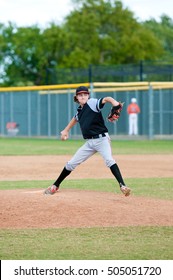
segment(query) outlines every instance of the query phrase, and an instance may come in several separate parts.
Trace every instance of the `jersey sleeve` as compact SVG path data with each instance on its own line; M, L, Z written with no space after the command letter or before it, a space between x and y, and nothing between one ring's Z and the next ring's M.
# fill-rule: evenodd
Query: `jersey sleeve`
M74 116L73 116L76 121L78 122L79 118L78 117L78 110Z
M102 103L103 98L99 98L101 99L98 99L98 107L100 111L102 108L103 108L105 104Z
M94 98L90 98L87 103L88 103L89 107L94 111L97 112L101 112L99 111L103 108L104 104L102 104L102 100L103 98L98 99Z
M72 117L78 122L78 118L77 113Z

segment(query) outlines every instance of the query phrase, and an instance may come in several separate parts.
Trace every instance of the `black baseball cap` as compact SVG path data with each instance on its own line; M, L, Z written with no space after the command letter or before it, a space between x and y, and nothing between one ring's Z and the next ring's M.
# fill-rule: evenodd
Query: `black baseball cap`
M89 91L87 87L83 86L79 86L76 90L76 95L80 93L88 93L89 95Z

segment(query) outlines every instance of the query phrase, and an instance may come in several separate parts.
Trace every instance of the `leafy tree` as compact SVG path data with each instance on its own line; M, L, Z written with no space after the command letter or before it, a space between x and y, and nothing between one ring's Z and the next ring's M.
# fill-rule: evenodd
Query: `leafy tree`
M36 78L38 74L38 69L37 67L39 58L36 54L36 50L38 43L39 45L40 29L34 26L30 28L17 28L14 24L10 23L7 27L4 27L2 33L4 38L3 61L3 67L6 74L4 81L9 85L22 85L27 83L32 84L36 82Z
M51 70L55 68L60 59L63 54L61 46L62 46L62 37L64 41L65 35L60 27L56 26L52 23L48 28L44 30L40 30L39 26L25 27L20 27L18 28L14 25L10 23L7 27L3 27L2 36L3 34L3 44L2 57L1 61L3 65L3 70L5 74L4 80L4 84L10 85L45 84L48 75L49 69ZM52 79L50 82L53 83Z
M0 23L0 42L1 84L6 85L51 84L56 83L57 79L56 74L60 68L74 68L87 69L90 64L95 65L110 65L138 63L142 60L156 60L162 58L170 57L172 52L173 33L171 29L173 24L169 18L163 17L160 24L152 20L145 23L138 22L132 11L124 7L121 1L91 0L73 0L75 8L66 18L60 27L52 21L46 29L41 29L36 25L29 27L17 27L14 23L10 23L6 26ZM64 71L70 74L73 70Z
M77 65L80 67L90 63L98 65L108 65L124 63L134 63L144 59L157 59L163 54L163 49L159 41L155 36L153 32L149 30L136 21L132 12L124 8L121 1L86 0L80 1L72 1L81 6L68 16L65 27L67 32L71 35L71 39L69 43L70 55L69 54L68 66ZM78 52L80 59L75 55L77 50L75 49L81 49L80 53Z
M144 23L144 26L149 30L155 34L155 36L159 41L164 51L163 55L161 57L162 60L173 62L173 20L169 17L165 15L162 15L159 22L158 22L154 19L149 20Z

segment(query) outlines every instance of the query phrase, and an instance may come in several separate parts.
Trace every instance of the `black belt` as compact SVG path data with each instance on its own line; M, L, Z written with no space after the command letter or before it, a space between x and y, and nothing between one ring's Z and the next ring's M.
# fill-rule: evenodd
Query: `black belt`
M106 136L106 134L104 133L103 133L89 137L85 138L88 139L96 139L101 138Z

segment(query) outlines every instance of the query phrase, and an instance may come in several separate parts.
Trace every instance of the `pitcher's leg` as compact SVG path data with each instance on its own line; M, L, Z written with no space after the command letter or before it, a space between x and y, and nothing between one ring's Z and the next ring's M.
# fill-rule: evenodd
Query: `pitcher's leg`
M116 163L110 167L110 169L112 173L118 182L120 187L121 192L126 196L129 196L131 191L131 189L125 185L124 180L122 176L121 172L117 164Z
M115 164L115 161L112 156L112 150L110 142L110 140L109 136L106 136L106 137L96 140L95 145L95 149L100 153L103 158L106 165L108 167L113 166L111 165Z
M47 188L44 193L47 194L51 194L51 195L57 192L62 181L80 164L86 160L96 152L87 142L80 148L79 148L75 154L70 161L68 161L57 179L53 184L53 185Z
M53 184L54 185L55 185L58 189L60 185L63 180L69 175L70 175L71 171L67 170L65 166L64 168L57 179Z
M120 186L123 185L125 185L124 181L119 168L117 164L116 163L110 167L110 169L112 173L117 180Z
M121 190L125 196L129 196L131 190L125 184L119 168L117 164L113 158L112 155L112 149L110 144L110 140L109 137L103 139L105 140L100 141L100 146L99 144L99 140L97 146L97 150L102 156L104 160L107 167L109 167L112 173L118 182Z
M71 160L66 163L66 166L65 166L67 170L72 171L79 165L83 162L85 161L94 154L96 153L96 152L91 145L89 145L88 141L81 147L80 147L71 159Z

